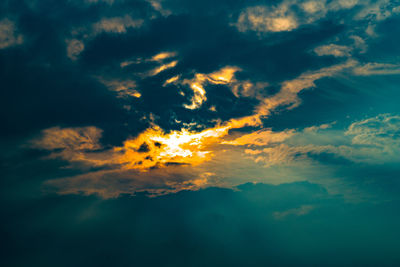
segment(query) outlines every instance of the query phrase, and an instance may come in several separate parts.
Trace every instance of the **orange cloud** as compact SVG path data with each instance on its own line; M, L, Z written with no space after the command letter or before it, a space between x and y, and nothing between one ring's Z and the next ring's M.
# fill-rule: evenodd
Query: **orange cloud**
M60 157L72 163L81 163L86 166L100 167L106 170L90 173L76 177L70 177L71 183L59 179L49 182L58 188L62 187L63 181L71 187L72 192L65 188L61 189L64 193L77 192L79 188L88 193L95 192L112 197L113 192L101 184L96 186L96 182L107 183L119 187L118 182L111 179L129 179L130 188L125 191L120 188L114 192L137 192L141 190L159 194L187 189L196 189L204 186L215 185L215 181L201 175L219 168L225 163L217 158L211 161L215 155L226 149L227 151L242 150L237 146L265 146L260 150L249 150L243 151L250 157L255 157L254 161L263 163L267 166L284 163L290 163L299 152L315 151L315 147L290 147L281 143L295 134L293 129L280 132L274 132L269 129L263 129L250 133L229 133L233 129L239 129L247 126L254 127L262 127L262 119L267 116L278 107L285 106L292 108L299 104L298 93L303 90L315 86L314 82L318 79L331 76L338 72L357 64L353 61L348 62L319 70L302 74L298 78L282 83L280 91L274 95L262 99L252 115L239 118L234 118L210 128L197 132L184 128L166 133L159 127L154 124L149 128L135 137L127 140L120 146L104 150L99 143L101 135L101 130L94 127L76 128L67 128L63 129L56 127L43 131L43 137L33 142L35 147L53 150L52 157ZM235 79L234 73L240 69L233 67L226 67L209 74L196 74L192 80L182 81L191 85L195 85L204 90L205 83L235 85L242 83ZM178 77L172 79L171 83L181 83ZM331 148L325 147L319 147L319 149L326 150ZM88 183L93 183L90 187L86 188ZM274 147L265 147L272 144ZM201 105L201 100L196 103ZM197 173L191 173L196 169ZM213 165L211 169L206 168Z

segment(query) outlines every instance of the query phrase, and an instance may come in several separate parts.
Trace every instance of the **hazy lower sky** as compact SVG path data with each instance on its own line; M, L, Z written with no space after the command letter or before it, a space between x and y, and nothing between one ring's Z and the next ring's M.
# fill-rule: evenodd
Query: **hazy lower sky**
M202 0L3 0L0 4L0 106L1 112L0 157L1 266L396 266L400 264L400 45L400 0L332 0L310 1Z

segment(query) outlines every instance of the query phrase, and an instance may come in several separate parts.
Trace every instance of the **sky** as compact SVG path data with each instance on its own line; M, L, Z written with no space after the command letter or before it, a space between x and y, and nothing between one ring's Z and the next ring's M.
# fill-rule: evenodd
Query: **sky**
M0 260L1 266L398 266L400 262L400 86L400 0L275 0L271 1L241 0L57 0L3 0L0 4L0 201L2 247Z

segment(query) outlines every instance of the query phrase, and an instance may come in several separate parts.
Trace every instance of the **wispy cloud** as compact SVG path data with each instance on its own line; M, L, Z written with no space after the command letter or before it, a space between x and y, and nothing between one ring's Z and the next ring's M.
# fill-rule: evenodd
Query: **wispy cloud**
M376 75L395 75L400 74L400 64L379 63L366 63L366 64L355 67L353 71L355 75L365 76Z
M343 57L347 56L348 58L351 54L350 53L352 49L350 47L346 46L338 45L334 44L330 44L328 45L320 46L314 49L315 53L320 56L324 56L331 55L337 57Z
M71 32L71 38L66 38L67 50L67 56L72 60L77 60L78 56L84 51L85 47L85 42L90 41L98 35L102 33L117 34L125 34L131 29L136 29L141 28L144 22L143 19L134 19L129 15L118 17L105 17L96 22L93 23L89 26L85 25L81 27L74 28Z

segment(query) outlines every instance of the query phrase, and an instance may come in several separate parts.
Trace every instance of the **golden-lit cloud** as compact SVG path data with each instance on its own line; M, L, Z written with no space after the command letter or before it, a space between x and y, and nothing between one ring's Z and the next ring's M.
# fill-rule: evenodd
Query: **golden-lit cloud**
M153 61L162 61L168 58L174 57L176 56L176 52L162 52L160 53L155 55L150 59Z
M110 197L113 193L111 189L104 188L101 184L96 186L96 182L107 183L111 185L119 186L117 181L111 181L113 176L122 179L128 179L130 187L125 190L118 188L117 192L136 192L143 190L158 194L215 185L216 181L208 177L201 177L201 173L217 173L221 176L220 164L226 164L215 155L228 155L230 151L241 151L242 155L247 155L247 159L266 166L289 164L307 153L317 153L322 151L345 150L345 148L333 148L327 145L317 146L311 144L303 146L291 146L285 143L296 134L294 130L286 130L279 132L275 132L270 129L262 129L262 119L268 116L279 107L293 108L299 104L298 93L304 90L315 86L314 82L319 79L332 76L341 71L354 67L357 63L353 60L344 63L315 71L307 72L292 80L283 82L280 91L273 95L261 98L252 115L231 119L200 131L192 131L194 125L185 125L179 130L166 132L155 124L154 119L149 128L135 137L127 139L122 145L104 149L99 143L101 136L101 130L95 127L79 128L52 128L44 131L43 136L34 142L34 147L50 150L54 150L50 157L60 157L72 163L80 163L84 166L103 168L103 170L69 178L71 181L62 180L52 181L48 183L60 188L62 183L68 184L62 191L67 193L92 184L85 192L90 193L96 192ZM245 83L235 78L235 74L240 68L228 66L208 74L196 73L193 79L186 79L181 81L179 75L169 78L167 84L187 84L197 91L202 100L193 100L197 104L201 104L205 97L205 91L204 86L208 84L220 84L232 87ZM119 81L112 81L107 84L118 92L125 92L129 87L132 91L135 87L135 82L128 83ZM247 126L258 127L258 130L250 132L233 131ZM170 58L165 55L161 56L154 56L162 61ZM330 126L320 126L320 129L326 129ZM213 166L204 169L200 166ZM96 190L97 186L102 189Z
M99 140L102 134L102 130L92 126L87 127L78 128L65 128L55 127L47 129L42 131L42 137L31 142L34 147L42 148L49 150L64 149L77 151L94 150L101 148L99 144Z
M212 128L199 132L191 132L185 129L178 131L174 131L167 133L157 126L153 126L140 134L135 138L129 139L125 141L122 147L115 147L109 150L94 152L85 150L94 150L100 148L98 141L101 136L101 130L95 127L77 128L68 128L62 129L57 127L48 129L43 131L43 137L34 141L34 147L50 150L61 149L61 152L55 152L54 156L62 155L63 158L72 161L80 161L86 165L105 166L117 165L123 169L136 169L144 171L154 167L164 167L170 165L196 165L211 159L212 151L207 150L208 146L218 143L219 138L227 134L229 127L220 127Z
M193 95L191 99L191 104L184 104L184 107L188 109L196 109L201 107L202 103L207 100L206 93L204 87L207 83L214 84L229 84L234 80L234 76L235 72L239 71L240 69L236 67L227 66L215 72L208 74L196 73L194 79L187 79L183 80L182 85L189 85L193 91Z
M209 74L199 73L195 73L193 79L188 79L180 80L181 75L177 75L170 78L164 82L163 86L170 84L189 86L193 93L190 104L183 104L184 107L192 110L200 108L207 99L206 92L206 85L225 85L229 87L233 94L237 97L244 97L261 98L260 91L269 85L267 82L259 82L253 83L248 80L240 81L235 78L235 73L241 71L240 67L230 66L226 66ZM164 68L163 65L156 69ZM165 55L162 52L162 59ZM185 95L182 91L181 94Z
M171 62L164 64L163 64L160 66L155 68L149 72L150 77L151 76L154 76L168 69L175 67L177 65L178 61L171 61Z
M195 165L211 159L212 152L207 150L207 146L216 142L219 138L227 133L227 128L216 128L208 129L204 131L196 133L183 129L180 131L173 131L167 134L162 131L159 127L153 127L140 134L137 138L125 141L123 148L116 148L125 152L119 159L119 163L125 168L132 169L140 169L145 170L152 167L159 167L174 164L184 164Z
M92 126L87 127L65 128L54 127L42 131L42 137L35 139L31 142L32 147L42 149L51 150L50 158L61 158L70 162L80 162L85 164L89 163L86 154L90 154L90 151L95 151L101 149L102 147L99 142L102 135L102 130ZM89 165L93 165L92 161Z
M53 128L43 131L43 136L33 142L34 146L53 151L52 156L62 158L72 163L80 162L84 166L103 167L99 170L67 178L46 181L46 188L64 194L79 193L100 195L107 198L117 196L124 193L128 194L145 191L153 195L172 193L184 190L195 190L210 186L233 186L253 179L263 181L258 175L266 175L261 169L266 168L273 173L267 176L271 183L281 183L287 180L276 172L272 168L301 168L301 166L313 166L315 160L309 156L327 153L356 162L398 161L395 156L400 149L396 137L400 129L399 116L383 115L350 124L347 131L338 132L330 129L332 124L325 124L306 128L302 131L287 130L280 132L264 129L236 137L229 133L230 126L219 126L198 132L194 132L184 129L167 133L155 125L135 137L126 140L122 146L104 150L99 143L101 136L101 130L95 127L75 128ZM347 145L333 145L332 140L338 134L349 140ZM294 171L291 175L297 175Z
M163 85L164 87L169 84L172 84L178 81L180 77L180 75L175 75L177 76L174 76L166 80Z

